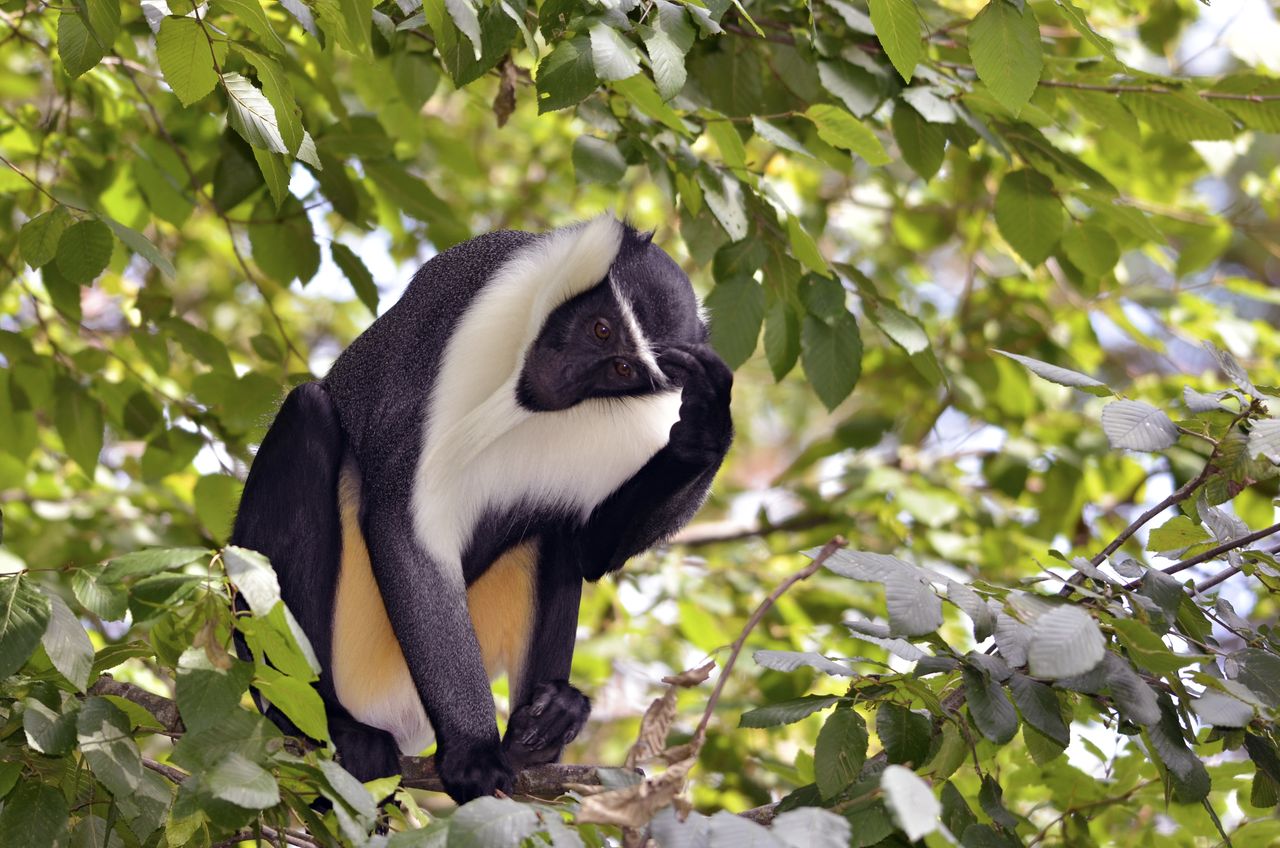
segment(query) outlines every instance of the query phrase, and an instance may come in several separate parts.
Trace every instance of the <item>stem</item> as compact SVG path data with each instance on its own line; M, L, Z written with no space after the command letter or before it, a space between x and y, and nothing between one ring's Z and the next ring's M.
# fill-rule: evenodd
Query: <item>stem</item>
M1192 593L1194 595L1200 594L1218 585L1241 571L1244 566L1238 565L1233 565L1216 575L1195 586Z
M1255 541L1280 532L1280 522L1268 527L1239 538L1225 542L1200 554L1174 564L1162 570L1166 574L1175 574L1194 566L1216 558L1222 554L1249 544Z
M809 566L791 576L776 588L755 610L732 646L730 654L718 678L694 735L694 749L700 749L705 737L706 729L724 687L748 636L778 599L795 584L808 578L818 571L829 557L846 546L847 542L842 536L836 536L824 546Z

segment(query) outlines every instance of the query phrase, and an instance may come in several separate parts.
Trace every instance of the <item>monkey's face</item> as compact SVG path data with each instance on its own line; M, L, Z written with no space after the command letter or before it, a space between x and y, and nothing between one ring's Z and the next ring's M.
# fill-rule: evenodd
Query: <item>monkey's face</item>
M672 383L661 367L662 352L669 347L703 344L706 340L706 328L698 314L698 305L687 277L664 251L629 231L605 280L554 309L526 355L516 395L520 405L537 412L565 409L590 398L640 395L668 388Z

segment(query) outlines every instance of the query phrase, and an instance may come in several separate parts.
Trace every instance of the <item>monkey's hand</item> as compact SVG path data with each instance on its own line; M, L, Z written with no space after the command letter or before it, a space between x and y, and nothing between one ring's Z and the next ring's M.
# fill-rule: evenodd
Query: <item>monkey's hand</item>
M502 747L492 747L488 745L468 746L451 746L437 753L435 760L437 772L445 790L455 802L460 805L480 796L491 796L500 791L508 795L513 793L515 771Z
M576 737L585 724L590 711L590 701L584 694L563 679L541 683L534 691L531 701L512 712L502 746L515 769L558 761L564 747Z
M733 373L708 344L668 348L662 352L659 364L665 375L683 389L679 421L671 428L669 446L678 459L700 467L718 466L732 442L733 428L730 412L730 402Z

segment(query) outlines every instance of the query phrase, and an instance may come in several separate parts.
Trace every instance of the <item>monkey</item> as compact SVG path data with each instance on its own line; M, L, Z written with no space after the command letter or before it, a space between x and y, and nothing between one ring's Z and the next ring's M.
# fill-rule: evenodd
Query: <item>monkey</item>
M687 277L676 262L646 235L608 215L544 234L496 231L453 246L422 265L399 300L344 349L323 379L298 385L288 394L253 459L233 528L231 543L263 552L277 571L282 597L314 647L321 669L318 683L338 761L361 781L399 773L399 754L417 754L435 740L437 773L456 803L513 789L514 774L527 766L555 761L588 720L590 702L569 680L583 581L597 581L684 526L700 507L734 437L730 406L732 372L710 346L708 323ZM506 733L499 738L491 679L507 672L512 706ZM285 732L302 735L279 710L259 702Z

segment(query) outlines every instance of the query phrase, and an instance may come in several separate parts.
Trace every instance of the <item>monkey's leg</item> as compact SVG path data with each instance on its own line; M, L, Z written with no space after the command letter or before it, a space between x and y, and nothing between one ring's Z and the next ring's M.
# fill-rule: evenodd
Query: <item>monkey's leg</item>
M337 489L346 440L328 392L318 383L303 383L288 395L261 445L249 472L230 542L261 552L270 559L281 586L281 595L312 644L323 671L316 685L325 703L332 738L343 764L362 781L398 772L398 752L390 734L356 721L340 706L333 689L331 658L333 604L340 567L342 544ZM303 735L279 710L257 699L267 716L288 734ZM249 660L247 647L237 633L237 647L242 657ZM243 602L238 599L237 610L243 610Z
M437 770L448 794L459 803L500 790L510 794L515 776L498 737L494 702L478 641L470 619L465 583L460 562L437 562L419 544L412 519L412 472L381 479L362 468L364 499L363 527L375 580L413 682L437 737Z
M590 701L568 681L575 642L581 592L581 576L575 562L566 560L566 548L560 540L552 536L542 540L538 562L536 615L529 634L521 667L513 673L512 711L503 743L514 768L558 761L565 745L581 732L590 712Z

